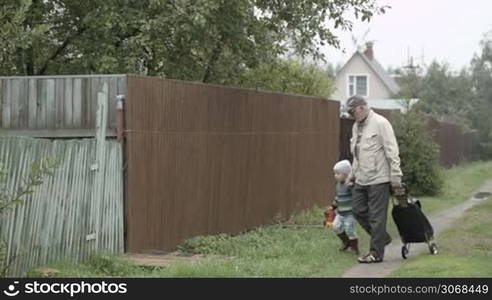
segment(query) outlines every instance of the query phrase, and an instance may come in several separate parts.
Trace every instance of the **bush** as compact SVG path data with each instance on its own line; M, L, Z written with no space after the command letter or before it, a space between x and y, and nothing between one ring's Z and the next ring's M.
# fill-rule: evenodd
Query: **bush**
M266 64L261 64L258 68L246 70L241 76L240 82L236 84L242 87L276 92L325 97L329 97L334 90L334 84L332 79L325 72L315 65L302 63L294 60L284 60L278 59Z
M392 120L400 151L401 167L403 174L403 180L409 188L412 195L419 196L433 196L439 194L443 185L443 181L439 165L439 147L433 140L429 129L423 116L413 111L411 111L406 114L395 114Z

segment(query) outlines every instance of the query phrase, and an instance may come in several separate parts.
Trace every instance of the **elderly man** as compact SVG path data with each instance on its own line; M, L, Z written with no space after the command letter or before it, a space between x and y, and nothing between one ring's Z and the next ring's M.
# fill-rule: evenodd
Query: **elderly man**
M401 182L402 172L400 168L399 150L392 126L389 121L369 108L365 99L359 96L353 96L347 100L347 111L356 121L353 126L350 148L354 158L349 186L355 181L352 191L353 197L353 213L358 222L371 237L370 244L370 252L366 255L358 258L359 263L375 263L383 261L384 253L384 247L392 241L386 230L387 212L391 188L399 192L401 191Z

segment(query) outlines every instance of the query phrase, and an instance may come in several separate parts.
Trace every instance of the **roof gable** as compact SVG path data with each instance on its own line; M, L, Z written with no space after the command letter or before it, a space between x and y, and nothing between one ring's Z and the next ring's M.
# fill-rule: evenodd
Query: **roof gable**
M341 73L344 69L356 56L360 56L365 63L370 67L379 78L389 90L392 93L397 95L400 90L400 88L394 79L390 76L388 74L381 65L376 59L370 59L363 53L357 50L341 69L340 69L338 73Z

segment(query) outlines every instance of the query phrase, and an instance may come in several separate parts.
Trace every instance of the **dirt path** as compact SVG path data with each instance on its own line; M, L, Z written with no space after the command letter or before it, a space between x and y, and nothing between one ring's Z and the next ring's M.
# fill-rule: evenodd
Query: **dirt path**
M375 264L359 264L347 271L343 276L344 278L365 277L383 277L387 276L400 267L405 261L401 256L401 250L402 244L400 239L394 238L392 243L385 249L385 258L384 262ZM434 215L430 216L430 221L433 226L436 236L442 231L452 226L454 222L462 216L466 210L485 201L486 197L478 198L474 197L481 192L487 193L492 193L492 180L488 180L470 199L463 203L454 207L442 211ZM410 261L419 255L430 255L427 244L423 243L412 244L410 248L410 254L407 260Z

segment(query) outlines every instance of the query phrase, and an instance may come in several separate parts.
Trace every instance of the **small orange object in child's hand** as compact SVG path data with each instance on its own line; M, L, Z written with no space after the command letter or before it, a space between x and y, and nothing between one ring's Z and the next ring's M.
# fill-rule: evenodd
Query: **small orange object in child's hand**
M325 218L324 222L324 226L327 228L332 228L332 225L334 221L336 214L334 208L330 206L324 213Z

